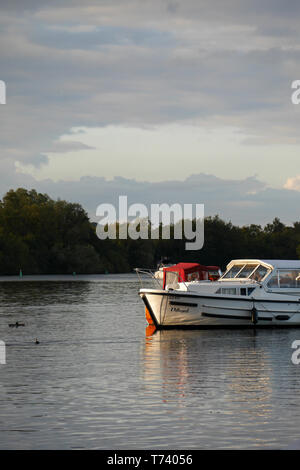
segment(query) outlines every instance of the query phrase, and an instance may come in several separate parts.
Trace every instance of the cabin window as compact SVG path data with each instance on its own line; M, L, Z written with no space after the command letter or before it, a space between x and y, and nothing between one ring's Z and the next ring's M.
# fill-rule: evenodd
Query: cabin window
M280 270L279 273L279 284L280 288L299 288L300 286L300 271L298 270Z
M165 285L174 289L178 288L178 280L179 276L178 272L174 272L168 271L166 272L165 273Z
M210 271L207 273L211 276L219 276L219 272L217 271Z
M246 296L251 294L255 289L255 287L251 288L250 287L248 288L242 288L238 291L238 290L234 288L220 288L215 292L218 294L237 295L237 294L239 291L240 295L244 295Z
M295 288L300 288L300 270L278 270L271 278L267 283L267 287L272 288L282 288L286 289Z
M198 272L194 272L192 273L188 273L186 276L187 281L192 282L190 281L195 281L200 280L200 273Z
M235 295L237 294L237 290L234 288L222 288L221 291L222 294L231 295Z

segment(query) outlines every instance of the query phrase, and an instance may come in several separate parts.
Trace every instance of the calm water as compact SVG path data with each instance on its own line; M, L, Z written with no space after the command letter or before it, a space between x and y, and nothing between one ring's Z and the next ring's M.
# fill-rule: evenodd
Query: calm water
M300 367L291 363L292 341L300 338L300 329L272 330L228 330L160 331L151 336L147 334L143 305L137 294L139 285L135 275L109 275L88 277L88 282L35 282L16 282L0 283L0 339L6 342L7 364L0 367L0 449L195 449L284 448L300 438ZM25 327L11 328L7 325L16 321L25 322ZM41 344L34 344L36 336Z

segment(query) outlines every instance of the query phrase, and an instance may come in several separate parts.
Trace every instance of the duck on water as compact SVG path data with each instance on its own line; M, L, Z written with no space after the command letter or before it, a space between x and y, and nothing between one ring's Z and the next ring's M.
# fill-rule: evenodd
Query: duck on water
M25 323L20 322L18 321L14 322L16 323L10 324L9 323L9 327L16 327L16 328L21 326L25 326Z

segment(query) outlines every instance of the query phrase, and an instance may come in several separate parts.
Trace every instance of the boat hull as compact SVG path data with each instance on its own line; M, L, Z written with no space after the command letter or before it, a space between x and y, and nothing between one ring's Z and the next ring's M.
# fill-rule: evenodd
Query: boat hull
M144 302L146 308L151 317L153 323L157 328L180 327L222 327L226 326L231 327L254 327L261 326L265 327L280 326L300 326L300 303L299 299L291 300L287 301L283 300L276 301L268 299L258 299L235 297L236 298L213 295L206 296L187 293L180 293L142 289L140 295Z

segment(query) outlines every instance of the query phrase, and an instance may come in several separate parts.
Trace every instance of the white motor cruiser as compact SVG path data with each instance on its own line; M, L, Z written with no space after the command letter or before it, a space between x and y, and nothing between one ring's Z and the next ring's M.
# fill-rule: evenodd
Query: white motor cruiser
M163 288L151 289L140 289L139 294L144 302L146 309L146 317L149 323L153 323L157 328L172 327L213 327L227 326L231 327L252 326L300 326L300 260L271 260L240 259L229 262L226 271L220 279L212 282L208 280L183 281L178 270L173 271L170 267L165 269Z

